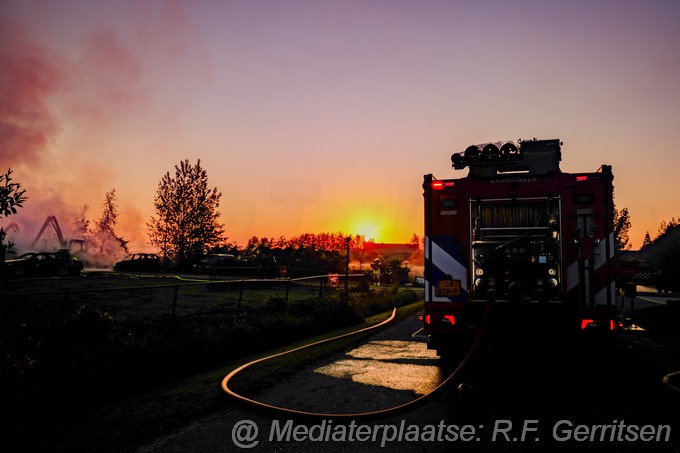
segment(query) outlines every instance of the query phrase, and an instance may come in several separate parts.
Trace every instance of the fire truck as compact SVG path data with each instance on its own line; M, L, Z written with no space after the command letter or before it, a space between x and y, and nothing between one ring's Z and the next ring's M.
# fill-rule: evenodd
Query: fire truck
M473 145L451 156L453 170L468 170L467 176L454 179L436 179L431 173L424 176L425 279L424 332L428 339L428 347L443 355L461 341L479 323L484 306L504 307L505 313L539 313L531 322L546 324L576 332L613 332L617 327L615 289L613 206L613 178L611 166L603 164L596 172L566 173L560 170L562 142L558 139L540 140L535 139ZM511 323L513 318L508 316L506 322Z

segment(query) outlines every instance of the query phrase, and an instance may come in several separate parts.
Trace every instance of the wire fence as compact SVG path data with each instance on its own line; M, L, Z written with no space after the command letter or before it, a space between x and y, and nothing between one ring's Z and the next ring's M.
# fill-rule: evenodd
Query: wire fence
M26 408L71 406L75 404L90 404L90 398L111 391L121 395L158 381L186 375L211 366L220 366L236 359L361 322L364 316L384 311L393 305L413 302L417 295L411 290L399 292L396 287L376 289L364 274L329 274L290 278L243 278L128 274L110 272L86 273L80 277L0 280L0 372L6 384L8 398L0 398L0 405L20 414Z
M5 320L0 322L6 329L12 325L48 325L65 321L84 311L90 311L105 314L116 324L153 324L203 316L226 315L245 316L255 311L302 305L327 303L328 296L343 297L345 274L327 274L296 278L242 279L215 276L205 279L133 275L125 276L102 273L97 276L68 279L38 279L34 281L6 282L0 287L0 316ZM370 285L365 274L348 274L348 285L355 291L368 290Z

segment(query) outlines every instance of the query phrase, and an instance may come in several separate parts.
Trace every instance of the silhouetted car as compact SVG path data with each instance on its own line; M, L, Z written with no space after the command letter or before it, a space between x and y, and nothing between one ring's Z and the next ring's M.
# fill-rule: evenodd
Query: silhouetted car
M195 271L200 272L212 272L235 266L236 264L236 259L234 255L228 254L212 254L204 257L196 264L194 266Z
M5 273L18 277L27 276L41 276L56 275L61 276L74 275L78 275L83 268L83 262L71 256L67 250L60 250L56 252L31 252L23 254L15 259L10 259L5 262Z
M119 271L131 271L152 272L157 272L160 268L160 259L156 254L146 253L138 253L129 255L123 260L115 263L114 270Z
M615 266L615 275L617 283L621 288L627 283L652 287L656 286L659 282L662 275L660 271L642 260L634 259L617 259Z

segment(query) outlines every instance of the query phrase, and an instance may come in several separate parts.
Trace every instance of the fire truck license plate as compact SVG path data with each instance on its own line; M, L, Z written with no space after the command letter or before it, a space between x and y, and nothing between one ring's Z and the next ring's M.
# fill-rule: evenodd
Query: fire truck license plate
M435 289L435 296L446 297L459 296L461 284L460 280L440 280L437 287Z

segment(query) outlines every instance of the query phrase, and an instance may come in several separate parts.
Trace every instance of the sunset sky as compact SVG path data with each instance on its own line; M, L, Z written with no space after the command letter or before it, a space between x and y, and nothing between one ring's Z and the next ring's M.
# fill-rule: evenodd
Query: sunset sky
M15 220L26 235L34 235L47 215L57 215L63 225L87 204L93 219L99 216L106 191L116 188L120 213L120 235L131 240L134 251L148 250L145 223L153 213L153 200L159 180L183 159L200 159L212 185L223 193L220 209L229 239L243 245L250 236L290 237L301 233L338 232L362 234L379 242L404 242L422 231L422 176L430 172L440 179L465 176L451 168L450 155L474 143L525 138L562 139L562 171L594 171L602 164L613 165L616 207L630 209L632 247L639 248L646 230L654 237L660 222L680 217L680 2L673 0L627 1L547 1L257 0L127 1L59 0L0 0L0 171L11 167L30 198L18 215L0 221L1 226Z

